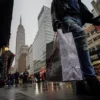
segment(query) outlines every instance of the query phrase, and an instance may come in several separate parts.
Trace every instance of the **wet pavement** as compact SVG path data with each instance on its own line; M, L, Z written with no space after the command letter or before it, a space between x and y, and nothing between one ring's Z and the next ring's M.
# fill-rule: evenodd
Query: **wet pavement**
M17 87L17 88L13 86L12 88L11 86L9 90L7 86L3 88L0 88L0 100L96 100L95 98L87 96L77 96L75 93L75 88L74 84L68 83L51 83L53 82L49 83L45 82L46 83L38 83L37 85L37 83L20 86Z

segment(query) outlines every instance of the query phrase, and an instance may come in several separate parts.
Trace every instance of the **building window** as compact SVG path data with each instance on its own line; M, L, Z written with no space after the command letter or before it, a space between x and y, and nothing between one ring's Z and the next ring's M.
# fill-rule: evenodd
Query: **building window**
M98 59L98 55L96 54L92 56L91 55L91 60L95 60Z
M93 43L92 39L88 41L88 45L92 44Z
M97 50L99 50L100 48L100 44L98 45L96 45Z
M92 52L96 50L95 47L93 47L88 50L91 52Z
M99 34L98 39L100 39L100 35Z
M90 37L90 33L87 33L87 37L89 38Z
M96 37L92 40L97 41L99 38L100 40L100 35Z
M97 34L95 29L91 31L91 35L93 35Z

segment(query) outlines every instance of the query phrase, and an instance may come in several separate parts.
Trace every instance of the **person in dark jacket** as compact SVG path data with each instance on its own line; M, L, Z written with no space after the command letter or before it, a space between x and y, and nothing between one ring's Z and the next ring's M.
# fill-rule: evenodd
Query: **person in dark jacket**
M51 9L52 23L54 32L57 32L57 29L61 28L63 31L63 33L72 32L72 33L74 37L75 42L79 57L81 65L81 67L83 74L84 77L86 82L93 94L98 95L99 95L100 87L100 83L96 76L95 71L91 63L89 52L87 40L87 33L82 28L82 26L86 23L90 23L94 25L100 25L100 20L95 20L95 19L92 14L88 9L81 1L82 0L53 0L52 4L51 5ZM79 86L79 85L80 84L76 85ZM75 82L78 83L80 82ZM79 93L81 92L76 92Z
M10 88L12 80L12 75L13 74L9 73L7 79L8 77L7 82L9 88Z
M23 74L23 84L28 83L28 79L29 73L26 69L25 72Z
M17 70L15 74L14 73L15 81L15 85L17 88L17 86L19 82L19 72Z
M20 77L20 83L22 86L23 82L23 74L20 74L19 79Z

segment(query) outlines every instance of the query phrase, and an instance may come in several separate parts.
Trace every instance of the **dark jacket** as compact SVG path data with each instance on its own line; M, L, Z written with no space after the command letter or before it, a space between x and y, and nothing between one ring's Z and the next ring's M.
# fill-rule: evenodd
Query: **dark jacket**
M15 76L15 79L18 79L19 77L19 72L16 72L14 76Z
M54 27L55 22L59 21L62 22L62 19L66 16L68 15L73 16L80 16L84 25L86 23L91 23L91 21L93 17L92 13L88 10L86 6L80 1L82 0L78 0L80 8L80 12L74 10L68 5L67 0L53 0L52 4L51 5L51 9L52 23Z

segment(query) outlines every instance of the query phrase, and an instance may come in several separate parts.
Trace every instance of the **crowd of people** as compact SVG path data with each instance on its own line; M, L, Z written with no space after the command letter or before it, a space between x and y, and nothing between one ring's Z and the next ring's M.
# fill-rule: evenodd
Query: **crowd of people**
M33 75L35 76L30 76L28 71L26 69L24 73L20 73L17 71L14 73L13 74L9 73L7 77L6 84L6 86L7 84L9 88L12 84L12 86L15 85L17 87L19 83L21 85L35 82L39 83L45 81L46 79L46 73L44 73L40 74L39 72L35 74Z
M25 69L25 72L20 74L17 70L14 74L9 73L7 77L6 83L10 88L10 86L15 84L16 88L18 84L23 84L28 83L29 74Z
M46 72L45 72L41 74L39 72L35 74L34 75L34 81L39 83L39 82L47 80L46 79Z

